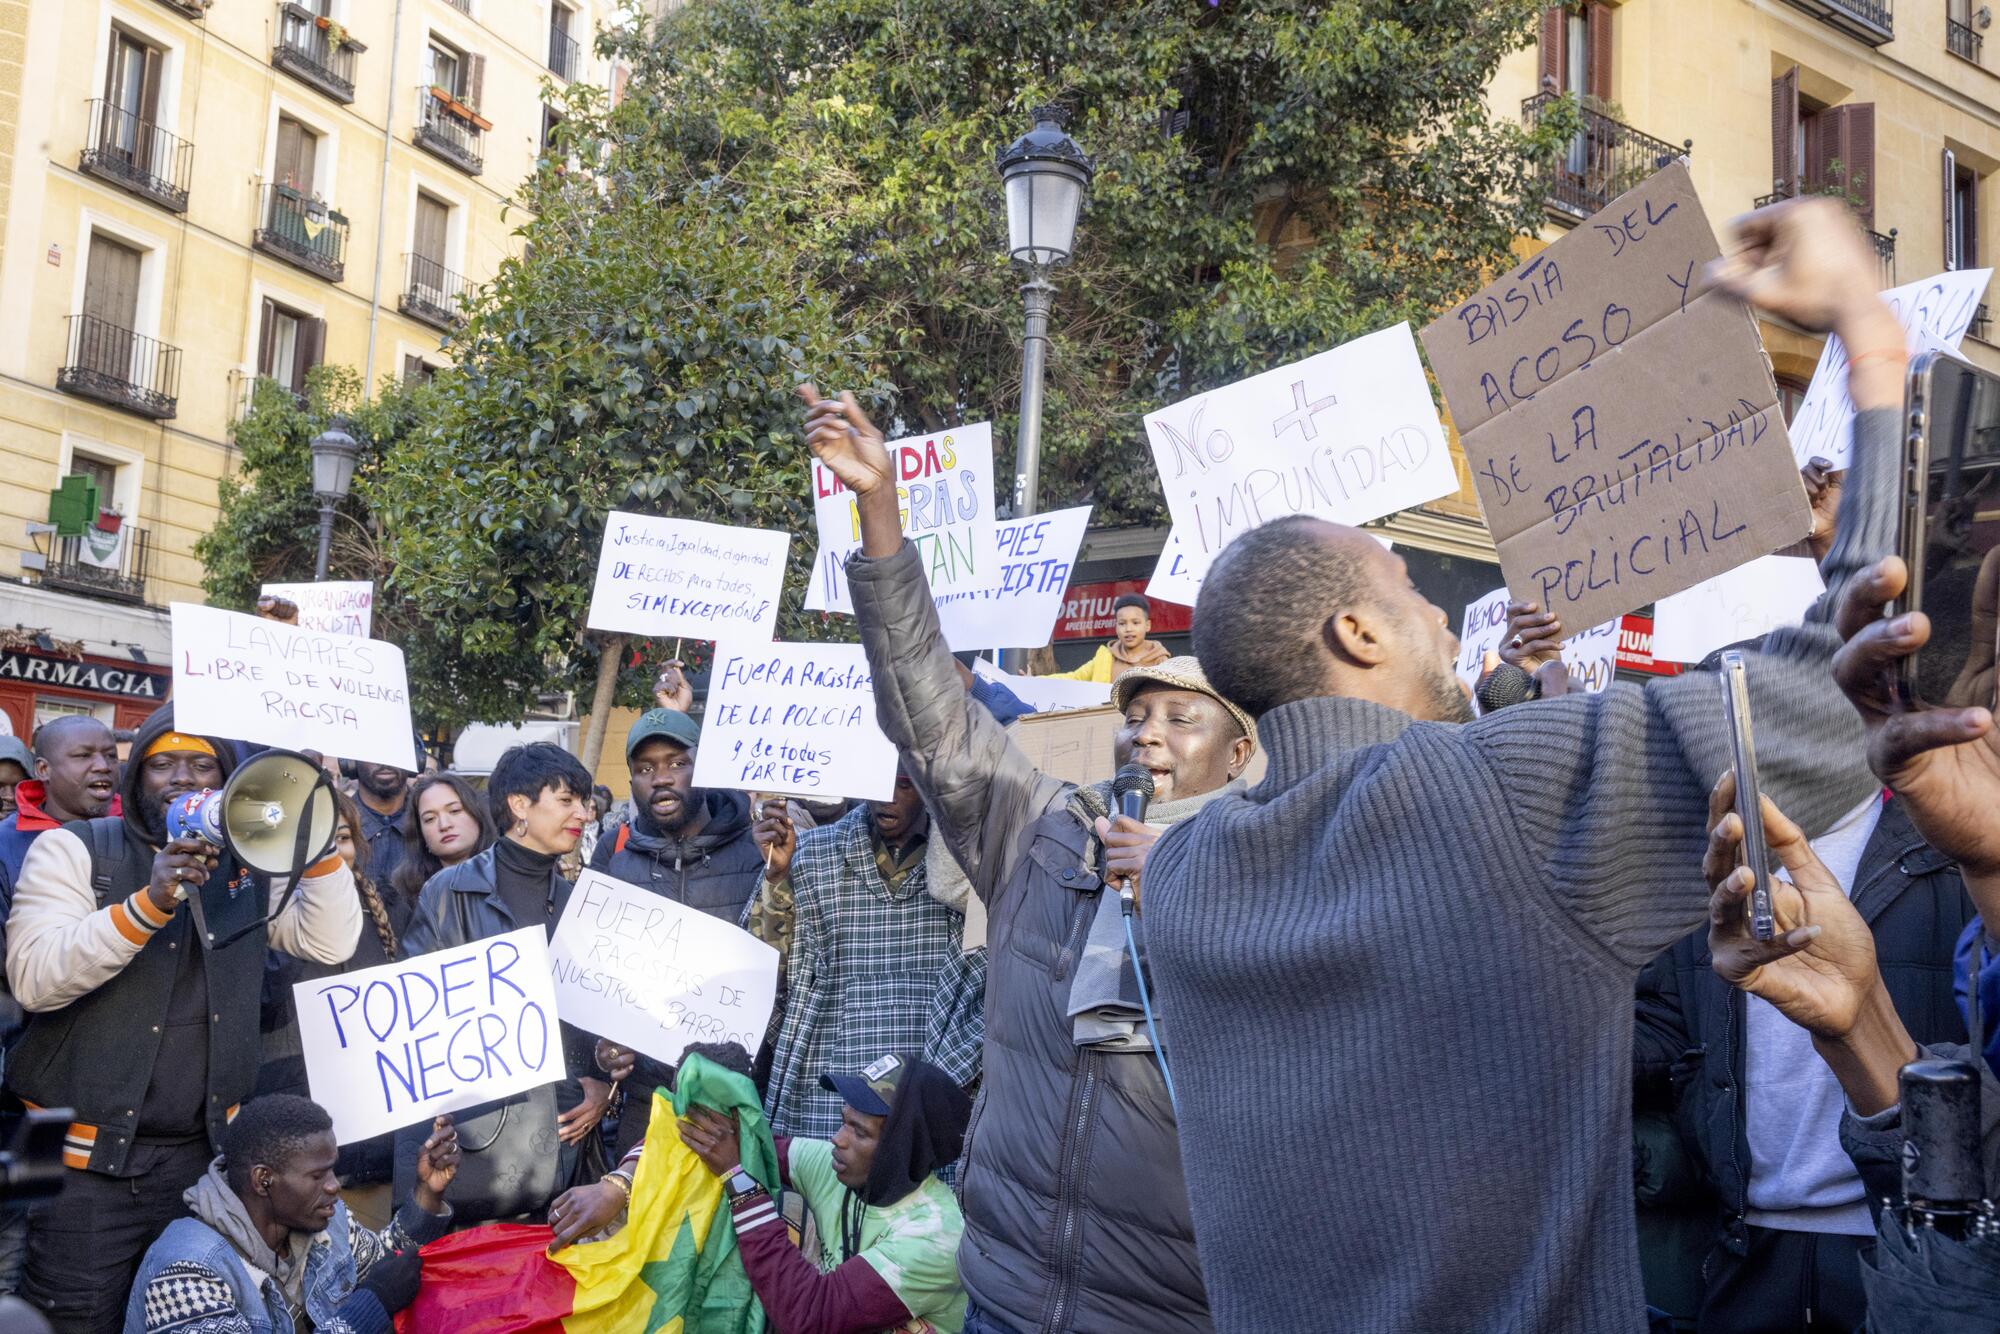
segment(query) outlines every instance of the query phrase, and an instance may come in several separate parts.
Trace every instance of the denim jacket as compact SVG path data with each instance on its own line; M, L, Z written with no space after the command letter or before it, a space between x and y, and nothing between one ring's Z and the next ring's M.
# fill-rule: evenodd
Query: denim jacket
M193 1216L174 1221L145 1255L127 1305L124 1334L161 1334L198 1331L202 1334L292 1334L295 1324L274 1277L251 1266L221 1233ZM393 1319L372 1294L357 1288L358 1281L383 1257L441 1237L450 1227L450 1215L432 1216L407 1202L381 1234L368 1231L352 1220L343 1203L336 1202L329 1226L314 1237L306 1255L302 1297L308 1324L318 1334L390 1334Z

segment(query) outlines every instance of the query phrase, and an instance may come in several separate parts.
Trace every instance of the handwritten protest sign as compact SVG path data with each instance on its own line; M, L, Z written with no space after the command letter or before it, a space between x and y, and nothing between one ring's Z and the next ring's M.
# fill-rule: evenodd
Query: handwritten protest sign
M1795 460L1799 468L1815 457L1826 458L1838 471L1849 467L1855 410L1847 388L1848 355L1840 338L1829 336L1805 395L1789 426ZM1901 321L1911 352L1922 350L1921 336L1927 334L1955 352L1982 302L1993 269L1986 268L1945 272L1920 282L1903 285L1880 294Z
M1341 523L1358 524L1453 492L1458 484L1410 330L1406 324L1373 333L1336 348L1175 404L1143 419L1181 548L1185 580L1198 581L1228 541L1261 524L1289 514L1310 514Z
M982 658L974 660L973 669L976 675L1004 686L1024 702L1039 712L1046 712L1101 707L1110 699L1110 683L1013 675Z
M556 998L565 1021L664 1062L677 1063L689 1043L734 1041L754 1052L763 1039L777 997L778 951L738 927L661 895L586 869L577 881L548 948Z
M385 641L300 629L271 620L194 604L171 605L175 722L182 730L417 770L404 656L399 648Z
M747 640L772 638L790 537L787 533L612 511L607 519L587 623L591 628L659 637Z
M1687 663L1700 662L1715 650L1759 637L1783 626L1796 625L1826 589L1816 562L1810 558L1772 555L1748 563L1658 602L1654 612L1652 652L1656 658Z
M1187 555L1186 548L1176 529L1170 528L1165 544L1145 590L1148 596L1158 600L1193 607L1196 602L1207 572L1196 573ZM1372 534L1385 550L1393 550L1393 539L1380 531Z
M1090 505L1000 522L996 527L1000 574L997 588L981 592L935 594L934 599L946 641L955 652L994 648L1032 648L1048 644L1091 513Z
M311 1096L331 1115L338 1143L347 1144L511 1095L566 1077L555 994L542 927L532 927L387 964L295 984L293 990Z
M895 466L903 531L921 558L933 595L983 591L998 587L1000 562L995 535L994 480L990 423L982 422L888 443L887 450ZM846 558L860 546L859 520L853 497L833 473L815 458L811 471L819 545L805 603L807 609L853 612L844 569Z
M1804 537L1810 518L1755 323L1746 308L1720 292L1700 292L1700 271L1720 253L1684 163L1654 174L1579 227L1426 328L1424 342L1456 423L1509 588L1555 611L1567 625L1595 625Z
M696 786L787 793L795 796L886 800L893 794L897 751L877 726L871 671L859 644L779 643L717 646L694 776Z
M1466 606L1460 636L1460 650L1455 666L1458 677L1468 685L1477 685L1487 651L1498 651L1506 636L1506 608L1511 596L1504 586ZM1570 688L1575 691L1599 692L1613 681L1621 621L1615 619L1565 637L1562 658L1570 673Z
M372 630L373 583L368 581L330 581L315 583L267 583L261 586L260 596L282 598L295 604L299 610L298 627L305 630L330 632L368 638Z

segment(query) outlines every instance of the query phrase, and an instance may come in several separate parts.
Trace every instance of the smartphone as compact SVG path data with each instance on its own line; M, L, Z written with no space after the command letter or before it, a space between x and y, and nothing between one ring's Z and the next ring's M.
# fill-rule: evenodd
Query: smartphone
M1727 650L1721 654L1719 673L1722 682L1725 713L1730 730L1736 788L1735 805L1744 830L1738 851L1743 864L1752 869L1751 916L1753 935L1762 942L1772 939L1775 933L1770 867L1762 814L1747 687L1746 659L1740 650Z
M1993 661L1995 625L1987 618L1975 618L1974 592L1984 565L2000 563L2000 377L1933 350L1917 355L1910 368L1906 406L1906 438L1898 548L1910 574L1905 593L1889 607L1891 616L1922 609L1932 621L1929 642L1898 665L1898 689L1906 705L1924 703L1955 706L1992 703L1991 698L1972 699L1974 677Z

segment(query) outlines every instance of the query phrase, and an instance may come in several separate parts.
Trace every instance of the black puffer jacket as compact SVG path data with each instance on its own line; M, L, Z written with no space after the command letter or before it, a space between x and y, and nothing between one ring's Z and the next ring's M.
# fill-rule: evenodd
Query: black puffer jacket
M1634 1075L1638 1100L1658 1103L1670 1090L1676 1123L1718 1200L1723 1244L1741 1255L1751 1160L1745 1125L1746 997L1714 973L1705 930L1686 937L1647 966L1639 981L1635 1030ZM1919 1044L1964 1042L1966 1030L1952 993L1952 949L1973 911L1956 864L1924 842L1898 800L1888 799L1861 859L1850 897L1874 935L1878 965L1900 1017Z
M589 868L735 924L760 885L764 858L751 836L750 806L745 793L712 789L704 794L709 819L700 833L684 840L661 833L647 833L651 823L644 812L635 811L633 821L598 843Z
M984 1077L965 1139L960 1181L965 1227L958 1258L962 1283L973 1301L1016 1334L1198 1334L1212 1329L1196 1251L1175 1120L1158 1065L1148 1053L1114 1054L1075 1046L1067 1006L1072 977L1103 886L1094 869L1094 834L1069 800L1075 787L1039 772L966 690L941 635L919 558L907 542L897 556L878 561L855 556L847 566L861 635L873 673L879 724L894 743L952 853L989 909Z

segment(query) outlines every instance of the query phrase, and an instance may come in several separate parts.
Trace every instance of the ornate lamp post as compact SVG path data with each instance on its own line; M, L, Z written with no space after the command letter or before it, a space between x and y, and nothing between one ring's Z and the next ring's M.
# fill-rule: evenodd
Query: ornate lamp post
M322 581L326 579L333 522L338 505L348 495L361 446L346 430L342 421L337 418L310 442L315 496L319 504L320 519L314 579Z

